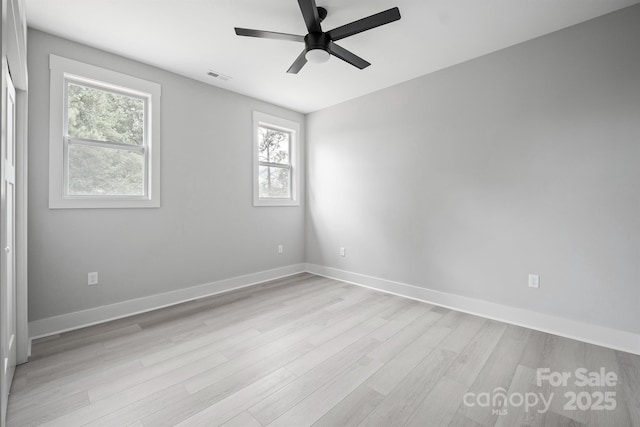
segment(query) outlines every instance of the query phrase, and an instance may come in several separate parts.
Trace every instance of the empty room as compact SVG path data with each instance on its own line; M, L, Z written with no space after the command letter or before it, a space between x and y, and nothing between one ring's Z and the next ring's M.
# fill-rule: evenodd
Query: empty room
M51 426L222 426L226 427L459 426L640 426L640 0L9 0L2 0L0 349L0 427Z

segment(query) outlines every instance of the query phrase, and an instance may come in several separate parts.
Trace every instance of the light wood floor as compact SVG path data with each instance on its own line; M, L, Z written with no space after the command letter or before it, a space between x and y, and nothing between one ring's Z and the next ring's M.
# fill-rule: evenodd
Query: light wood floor
M625 426L640 425L640 357L389 295L306 273L261 285L35 341L32 362L18 367L9 403L8 425L103 426L296 426L448 426ZM567 387L536 386L536 368L563 372L583 368L596 372L602 367L617 374L618 382L616 387L577 387L571 380ZM615 392L616 410L565 410L565 393ZM548 411L539 414L542 404L525 412L516 396L543 395L546 399L555 394ZM480 406L464 405L483 395L492 397L501 391L514 399L512 405Z

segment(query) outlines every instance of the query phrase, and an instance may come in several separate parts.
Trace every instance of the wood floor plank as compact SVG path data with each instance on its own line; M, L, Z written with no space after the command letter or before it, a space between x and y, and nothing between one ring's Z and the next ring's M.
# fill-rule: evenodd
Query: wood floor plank
M321 345L287 365L287 369L299 376L303 375L329 358L360 339L370 334L388 322L376 317L368 319L329 341Z
M427 355L394 389L393 393L389 394L362 422L360 426L399 426L405 424L444 374L455 358L457 353L439 347Z
M466 314L462 314L456 317L458 322L452 333L441 343L440 347L460 354L487 321L487 320L479 317Z
M539 424L545 427L582 427L586 425L576 421L572 419L556 413L551 411L544 414ZM610 425L604 424L605 427Z
M99 418L103 417L116 410L129 405L155 393L175 385L183 383L188 379L201 374L206 371L220 365L222 359L219 354L215 354L210 357L198 360L197 362L188 364L163 375L158 376L119 393L105 398L82 408L59 417L45 424L49 426L66 426L83 425Z
M305 316L313 306L306 304L306 294L296 299L296 304L284 305L282 301L278 301L274 304L272 299L268 299L266 303L263 301L258 301L252 305L252 309L243 306L235 307L233 311L228 312L220 310L216 310L215 314L203 320L206 326L199 330L194 331L174 337L174 342L179 342L192 339L201 334L208 334L213 330L220 330L246 328L264 329L265 324L269 324L275 317L287 315L294 316ZM322 295L322 288L310 290L322 297L322 302L316 302L317 306L321 306L323 302L332 302L338 300L332 296ZM285 295L277 300L282 300Z
M311 425L322 417L325 413L331 409L347 396L383 365L382 363L376 360L365 356L355 363L350 370L343 375L336 377L331 381L320 388L270 424L271 427L281 427Z
M274 328L263 332L258 336L250 340L244 340L227 347L222 350L222 354L231 359L284 337L290 336L293 334L311 336L322 329L322 325L317 322L321 322L322 318L328 315L321 310L315 311L312 309L310 313L292 320L277 328Z
M297 377L285 368L280 368L248 386L208 407L177 424L178 427L204 427L208 426L212 427L221 425L243 412L253 405L292 381Z
M98 342L77 349L71 348L67 351L44 357L29 361L29 369L25 371L25 388L33 383L33 378L44 372L45 373L54 370L58 367L64 368L64 367L88 360L94 360L100 354L104 347L102 342Z
M572 376L577 368L585 367L586 363L586 352L587 344L571 339L555 336L550 337L550 349L547 357L540 362L540 368L547 368L552 372L569 372ZM564 410L567 399L563 397L565 393L579 393L583 390L575 385L575 379L569 379L567 386L551 386L549 382L544 383L540 392L549 397L552 393L556 395L551 404L551 411L581 423L586 423L588 414L584 411Z
M243 412L227 422L222 425L222 427L264 427L247 412Z
M451 310L447 310L442 313L442 318L438 321L437 325L443 327L454 329L460 325L464 319L468 318L468 314L456 311Z
M266 296L258 301L263 304L280 294L287 294L290 289L302 290L306 286L310 286L315 280L302 276L293 276L289 279L280 281L279 280L253 286L247 287L216 295L215 298L206 297L193 300L173 306L161 311L157 310L141 314L133 317L141 327L146 329L167 323L172 323L186 318L195 319L203 319L214 310L218 312L228 312L234 310L236 306L241 305L248 309L252 304L252 299L258 296Z
M152 352L147 355L142 356L140 360L143 366L150 367L156 364L161 363L172 358L191 353L191 352L204 350L207 351L219 351L235 343L256 338L260 333L253 329L245 329L238 331L224 329L224 331L219 330L207 335L199 336L198 338L176 344L166 349Z
M242 365L229 365L235 362L234 359L218 368L207 371L183 381L184 387L191 393L186 398L173 402L150 416L143 418L143 423L157 427L173 426L179 423L221 400L235 393L266 375L281 368L289 362L306 353L312 348L308 343L299 342L287 347L280 348L252 354L253 359L246 359ZM225 369L233 366L232 370Z
M339 287L334 285L318 286L319 282L313 282L300 284L300 289L292 288L278 289L269 294L252 295L248 299L231 303L222 307L217 307L213 310L205 311L203 321L207 327L219 328L240 323L247 320L260 321L268 320L276 315L280 315L287 311L295 311L301 308L295 304L286 305L287 300L301 303L309 297L322 295L323 291L331 292ZM195 334L184 334L184 338L188 339ZM175 340L180 342L180 336L176 336ZM205 327L204 331L208 333L209 329ZM334 299L330 296L325 297L329 299ZM256 324L249 324L251 328Z
M545 360L549 360L553 347L553 336L539 331L530 330L522 355L522 357L519 364L535 369L543 366Z
M477 422L466 417L458 411L449 424L450 427L488 427L478 423Z
M585 426L585 424L568 417L559 414L550 409L550 405L542 403L530 408L525 405L514 405L507 402L502 408L502 414L496 419L495 427L508 427L516 425L575 427ZM562 399L562 395L552 394L545 394L542 387L537 387L536 382L536 370L523 365L518 365L511 384L507 392L507 396L529 393L533 392L538 393L543 393L545 400L552 402L556 399ZM611 424L593 424L593 426L608 426Z
M224 309L216 310L209 312L207 317L202 321L206 324L205 332L212 328L218 329L229 327L244 325L248 327L263 329L265 325L271 324L274 318L286 316L302 316L308 313L303 309L305 300L310 303L306 308L320 307L324 303L332 303L340 299L337 294L342 294L344 290L335 286L324 294L321 287L308 289L294 298L295 303L286 304L289 295L285 293L276 298L265 296L265 299L251 298L247 303L224 307ZM190 339L194 334L185 334L183 338ZM180 341L179 337L176 341Z
M203 320L205 327L203 331L206 333L212 328L218 329L228 327L245 326L261 330L268 330L270 325L274 325L273 318L288 316L292 319L306 315L315 307L319 307L339 301L339 297L320 295L315 298L315 302L311 302L307 307L300 303L288 305L282 303L265 305L261 304L257 304L253 310L245 311L245 310L226 313L227 314L218 313ZM276 326L281 326L283 323Z
M100 337L109 336L110 333L117 330L126 331L129 326L137 325L137 321L130 317L120 319L71 331L61 333L54 339L47 337L36 339L32 342L32 359L36 360L42 357L48 357L56 353L53 349L71 343L76 343L78 348L83 344L85 339L94 339L95 343L95 337Z
M219 365L229 361L226 357L219 353L206 350L190 352L189 354L167 360L153 366L140 369L136 372L129 375L120 377L112 381L94 386L88 389L88 394L91 402L94 403L105 398L124 391L141 383L169 373L175 370L191 364L197 364L205 358L209 366L217 364Z
M71 354L61 361L55 354L56 362L48 366L42 365L43 359L37 360L27 379L27 388L38 387L59 379L64 379L70 376L80 375L84 372L90 374L99 369L108 369L112 366L137 358L143 354L164 349L171 346L170 340L166 337L155 337L151 339L142 340L131 343L124 348L116 347L105 348L104 342L95 343L99 346L96 352L88 353L81 351L79 356Z
M320 332L308 338L308 342L314 345L318 346L338 336L363 322L371 317L376 316L389 307L386 300L377 300L377 302L372 304L368 304L353 310L345 310L338 312L326 326ZM388 301L391 305L400 303L398 301Z
M370 353L370 356L384 363L388 362L413 341L423 334L441 318L441 315L429 311L408 325L389 339L384 342ZM438 338L439 334L435 334L434 339Z
M205 326L202 320L196 316L180 318L171 321L159 322L151 327L141 327L139 332L111 338L103 340L104 349L118 349L128 348L133 344L142 340L150 342L163 339L167 336L170 336Z
M340 297L344 298L342 301L327 307L326 310L332 312L337 312L347 310L353 307L356 307L360 305L365 305L380 299L384 295L377 293L373 293L358 287L351 287L344 289L349 292Z
M605 386L587 386L581 387L582 391L590 394L610 392L615 393L616 407L616 411L608 410L586 410L587 415L585 424L594 425L604 425L616 427L629 426L632 424L631 417L626 404L627 400L625 387ZM620 367L614 350L595 345L585 346L585 364L584 368L589 372L609 372L616 375L618 384L624 378L624 372Z
M537 407L528 408L523 405L518 406L510 405L507 401L498 408L490 408L493 409L500 409L502 415L498 416L494 424L497 427L509 427L519 425L538 425L543 423L544 413L547 410L543 402L535 406ZM518 365L513 377L510 385L506 390L506 396L510 396L516 394L524 395L525 393L540 390L535 387L536 381L536 371L528 366ZM460 411L463 414L468 411ZM550 396L545 396L546 400Z
M29 410L29 407L19 411L12 409L8 410L7 417L7 421L8 425L24 426L35 425L42 425L49 421L88 406L90 402L86 391L79 391L73 394L68 395L63 399L50 400L40 403L37 410Z
M225 363L208 370L195 377L190 378L183 383L185 387L192 395L224 378L242 370L247 369L255 365L267 367L281 367L305 354L314 347L303 341L303 337L295 336L293 338L287 337L261 347L236 358L229 360Z
M352 365L367 354L371 349L376 347L381 342L369 337L364 337L323 362L280 390L250 408L249 412L263 425L268 425L319 388L337 376L343 375L350 370Z
M371 336L381 341L385 341L395 335L421 316L424 315L432 309L428 304L424 304L413 301L408 301L408 304L399 307L400 311L392 314L392 316L387 324L375 331Z
M384 396L364 384L358 387L335 406L324 414L318 421L313 424L313 427L333 427L337 426L346 427L359 425L364 418L384 399Z
M126 426L134 424L143 425L142 419L151 415L161 410L171 403L181 400L189 396L189 394L180 383L158 391L130 404L117 408L107 414L84 425L87 427L103 427Z
M95 343L107 340L111 337L120 338L127 335L132 335L141 331L142 329L137 323L120 328L111 330L98 334L76 339L66 340L63 342L50 341L46 342L46 349L41 349L36 353L38 358L63 352L69 349L76 349L83 346L95 344ZM66 338L60 338L60 340L64 340Z
M462 396L467 392L467 386L445 376L443 376L433 388L411 416L405 425L408 427L421 427L428 425L433 427L448 426L457 412L460 405Z
M451 329L433 326L426 331L403 349L394 357L390 360L366 382L370 388L385 396L389 394L397 384L403 380L445 337L451 333Z
M275 307L285 307L288 305L294 306L299 303L302 303L317 296L332 297L329 294L341 288L337 282L333 282L326 279L322 278L320 279L312 279L294 287L287 287L273 291L263 292L259 292L252 294L250 299L233 303L208 313L210 317L204 322L212 326L218 326L222 324L227 324L239 321L245 316L249 317L257 313L268 312Z
M454 361L445 374L448 377L459 383L471 386L474 382L478 374L489 358L507 328L505 324L493 321L487 321L479 331L475 334L473 338Z
M508 325L500 340L496 345L494 350L481 368L469 390L476 395L487 392L491 393L498 389L508 390L518 367L523 357L523 350L529 337L529 330L512 325ZM492 407L484 407L477 405L472 407L462 407L461 409L466 417L474 420L483 425L494 425L498 415L494 412Z
M130 361L138 359L141 355L148 351L153 351L167 348L171 345L169 341L165 339L160 342L146 345L142 342L132 345L130 349L126 351L118 350L101 350L93 357L84 357L74 363L71 362L58 365L58 369L50 370L45 373L40 372L27 380L27 390L36 390L49 387L53 384L60 383L68 383L70 377L82 377L97 374L102 370L110 370L111 368L125 364Z
M624 391L624 402L618 400L618 404L625 404L630 415L632 424L636 427L640 427L640 357L628 353L617 351L616 354L620 369L620 374L619 376L620 384L619 388Z
M80 390L88 391L90 388L108 384L115 378L121 378L138 373L143 368L138 360L127 362L103 370L97 369L90 374L84 372L79 375L72 375L68 377L55 380L44 384L40 387L17 391L12 391L11 395L12 409L18 411L29 410L33 408L39 408L41 402L56 402L63 401L75 394Z

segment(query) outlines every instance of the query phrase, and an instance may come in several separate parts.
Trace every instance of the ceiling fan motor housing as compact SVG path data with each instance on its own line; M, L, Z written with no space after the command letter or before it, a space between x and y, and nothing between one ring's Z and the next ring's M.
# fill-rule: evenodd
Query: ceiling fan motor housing
M315 49L320 49L329 52L329 44L331 41L330 37L325 33L309 33L304 37L306 49L307 51Z

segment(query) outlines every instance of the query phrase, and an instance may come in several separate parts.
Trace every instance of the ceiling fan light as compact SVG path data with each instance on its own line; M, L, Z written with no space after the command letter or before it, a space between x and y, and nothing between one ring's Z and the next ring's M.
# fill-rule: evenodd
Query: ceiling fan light
M314 63L323 63L328 61L330 57L329 52L323 49L315 48L317 49L311 49L306 52L305 57L309 62Z

